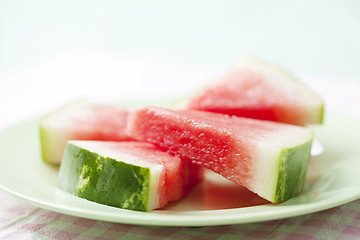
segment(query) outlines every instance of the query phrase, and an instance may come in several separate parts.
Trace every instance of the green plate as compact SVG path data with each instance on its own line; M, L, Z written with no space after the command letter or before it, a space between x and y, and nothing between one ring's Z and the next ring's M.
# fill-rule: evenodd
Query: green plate
M271 220L290 217L319 211L344 204L360 197L360 121L336 114L330 114L326 116L324 125L315 127L317 142L319 151L311 158L304 190L299 196L280 204L270 204L245 189L208 172L206 176L207 181L199 185L183 200L170 204L164 209L146 213L114 208L90 202L71 195L58 189L56 185L58 168L42 163L40 152L38 129L39 118L29 120L0 132L0 188L36 206L54 211L79 217L129 224L168 226L205 226L246 223Z

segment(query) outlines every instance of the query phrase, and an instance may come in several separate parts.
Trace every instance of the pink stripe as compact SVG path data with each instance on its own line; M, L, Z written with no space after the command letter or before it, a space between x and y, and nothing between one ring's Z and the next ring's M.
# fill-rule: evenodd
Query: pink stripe
M118 232L122 232L126 233L128 232L132 229L136 228L136 226L135 225L119 224L116 223L112 225L108 230Z
M335 214L337 214L339 212L339 208L341 207L334 207L336 208L332 208L325 210L321 211L317 214L324 215L332 214L330 215Z
M54 239L59 240L65 240L74 239L79 236L81 235L73 233L72 233L65 231L61 231L57 233L54 237Z
M234 230L232 227L222 226L214 226L216 227L213 227L207 232L211 233L222 234L226 234Z
M279 226L283 224L285 221L286 223L286 219L283 219L279 220L275 220L264 222L263 224L267 226Z
M288 240L313 240L316 238L308 235L307 235L296 233L292 233L285 239Z
M313 220L307 220L305 221L300 225L313 227L320 228L321 228L329 222L325 220L315 219Z
M96 221L95 220L80 218L79 218L72 224L79 226L90 228L94 226L96 223Z
M55 212L49 211L45 211L45 212L41 214L41 216L46 218L49 219L56 219L62 216L61 214Z
M344 233L353 235L360 236L360 228L358 227L352 226L348 226L343 230L343 234Z
M267 231L259 230L254 230L245 235L248 237L261 238L267 238L271 232Z
M19 228L21 230L29 231L34 232L35 232L42 228L44 226L41 224L37 224L29 223L25 223L27 224L20 225Z
M159 237L163 238L168 237L173 234L174 234L173 230L168 229L164 228L156 228L152 230L146 235L151 236Z

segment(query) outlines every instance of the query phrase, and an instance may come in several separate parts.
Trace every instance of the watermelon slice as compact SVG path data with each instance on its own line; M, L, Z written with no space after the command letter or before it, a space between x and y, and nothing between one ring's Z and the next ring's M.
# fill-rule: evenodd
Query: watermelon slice
M170 201L174 201L179 199L186 195L189 191L201 178L201 169L196 165L159 150L153 145L149 143L139 142L83 141L69 141L66 148L59 172L58 184L60 188L74 195L88 200L107 205L127 209L142 211L150 211L154 209L160 208Z
M264 120L275 121L298 125L319 124L323 122L323 112L324 107L322 99L294 77L280 69L267 63L256 60L246 59L234 67L225 75L216 82L211 84L192 97L187 103L186 109L201 110Z
M307 128L288 124L238 117L231 117L227 115L195 110L172 110L154 107L137 109L130 116L127 130L130 135L136 139L153 143L171 153L184 159L189 159L194 163L205 167L236 183L244 186L271 202L282 202L298 194L301 190L303 185L310 153L313 136L313 131Z
M43 161L58 165L61 161L66 144L68 140L98 140L115 141L130 140L131 138L124 132L127 124L128 111L113 105L102 104L85 101L79 101L67 105L42 119L40 123L40 135Z

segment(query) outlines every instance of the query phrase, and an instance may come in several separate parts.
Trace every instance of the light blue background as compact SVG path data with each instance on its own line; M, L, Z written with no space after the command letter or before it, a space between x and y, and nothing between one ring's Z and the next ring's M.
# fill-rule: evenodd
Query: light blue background
M128 1L117 0L91 1L0 0L0 71L4 72L16 69L39 59L44 59L57 52L75 47L81 47L89 50L110 52L114 54L140 55L156 56L190 63L226 66L232 63L241 56L252 55L276 62L293 71L360 78L360 0L317 0L295 1L275 0L269 1L251 0L188 0L174 1L158 0L144 1L140 0Z

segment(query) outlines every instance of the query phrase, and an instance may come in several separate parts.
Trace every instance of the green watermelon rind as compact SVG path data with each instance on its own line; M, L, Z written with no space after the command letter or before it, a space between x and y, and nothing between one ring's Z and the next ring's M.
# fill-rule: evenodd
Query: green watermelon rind
M126 163L107 157L102 156L98 154L69 143L68 142L59 173L58 184L59 188L74 195L97 203L120 208L141 211L149 211L150 169L146 167L142 167Z
M323 100L321 100L321 105L319 107L318 123L318 124L322 124L324 123L325 109L325 105Z
M281 152L278 170L278 177L274 197L270 202L278 203L283 202L295 196L301 192L305 181L307 168L310 157L310 152L313 138L302 144L292 148L283 149Z
M42 160L47 163L48 163L52 162L48 159L48 149L45 145L44 143L46 142L46 130L44 128L43 123L44 119L43 119L41 120L40 121L39 128L39 132L41 148L41 152Z
M39 127L39 132L41 148L41 152L42 160L46 163L53 163L53 161L51 159L51 152L49 142L50 144L49 138L51 138L50 134L48 133L48 129L45 125L46 120L48 116L46 116L40 120Z

